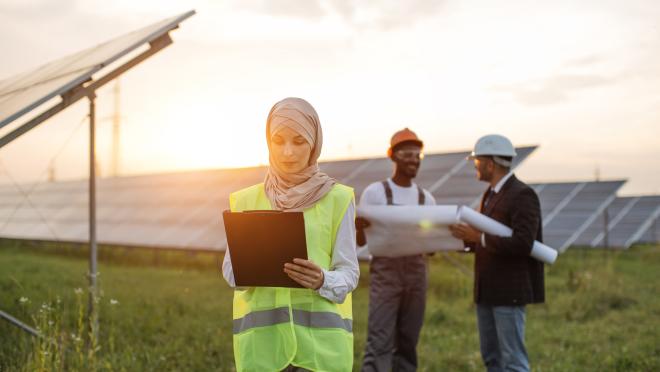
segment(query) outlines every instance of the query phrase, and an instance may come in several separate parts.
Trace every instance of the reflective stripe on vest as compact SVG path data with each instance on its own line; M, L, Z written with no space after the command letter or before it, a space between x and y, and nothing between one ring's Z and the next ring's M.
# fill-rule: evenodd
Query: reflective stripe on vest
M282 323L290 322L289 307L281 307L275 309L259 311L254 311L239 319L233 320L233 333L237 334L252 328L258 327L269 326ZM343 319L338 314L330 312L311 312L303 310L293 309L293 323L301 326L313 328L339 328L352 333L352 319Z
M253 328L273 325L281 323L286 323L290 321L289 307L279 307L281 308L259 311L254 311L247 314L243 318L233 320L233 333L236 334L247 330Z
M342 319L338 314L330 312L311 312L297 309L293 309L293 320L295 324L307 327L318 328L341 328L348 332L352 332L352 319Z

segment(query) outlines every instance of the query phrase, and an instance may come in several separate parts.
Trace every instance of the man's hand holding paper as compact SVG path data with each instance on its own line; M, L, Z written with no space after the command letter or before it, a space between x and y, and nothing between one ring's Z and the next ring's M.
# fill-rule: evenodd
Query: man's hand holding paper
M461 223L457 224L449 225L449 229L453 237L462 241L469 243L477 243L480 241L482 233L481 231L467 224Z

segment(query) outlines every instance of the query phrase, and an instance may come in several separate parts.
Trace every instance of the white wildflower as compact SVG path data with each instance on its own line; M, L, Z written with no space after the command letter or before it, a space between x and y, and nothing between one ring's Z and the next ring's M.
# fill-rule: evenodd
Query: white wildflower
M74 290L75 294L82 294L83 290L80 288L75 288Z
M110 299L110 304L113 305L118 305L119 303L119 301L114 299Z
M20 303L23 304L28 302L30 300L26 297L21 297L19 300Z

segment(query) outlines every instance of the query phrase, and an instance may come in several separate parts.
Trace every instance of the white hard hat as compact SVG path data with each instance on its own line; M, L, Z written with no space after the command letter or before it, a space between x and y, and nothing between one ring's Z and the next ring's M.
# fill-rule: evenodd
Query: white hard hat
M505 166L510 166L510 162L497 157L514 157L517 155L514 147L511 141L507 138L501 135L495 134L490 134L482 137L477 141L470 157L485 156L494 156L498 163ZM502 164L507 163L509 164Z

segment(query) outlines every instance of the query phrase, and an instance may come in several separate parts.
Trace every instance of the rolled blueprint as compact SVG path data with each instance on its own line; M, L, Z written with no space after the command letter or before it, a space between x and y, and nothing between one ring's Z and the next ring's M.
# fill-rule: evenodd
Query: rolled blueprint
M493 235L504 237L508 237L512 236L512 229L503 224L492 219L466 206L461 206L458 210L458 220L459 220L468 224L483 232ZM556 250L542 243L535 241L530 255L534 258L542 262L549 264L554 264L558 254Z
M452 237L448 226L457 223L458 206L400 206L367 205L358 207L358 216L366 218L371 223L370 227L366 228L365 232L370 253L375 256L394 257L434 252L439 251L462 250L464 246L462 242Z

